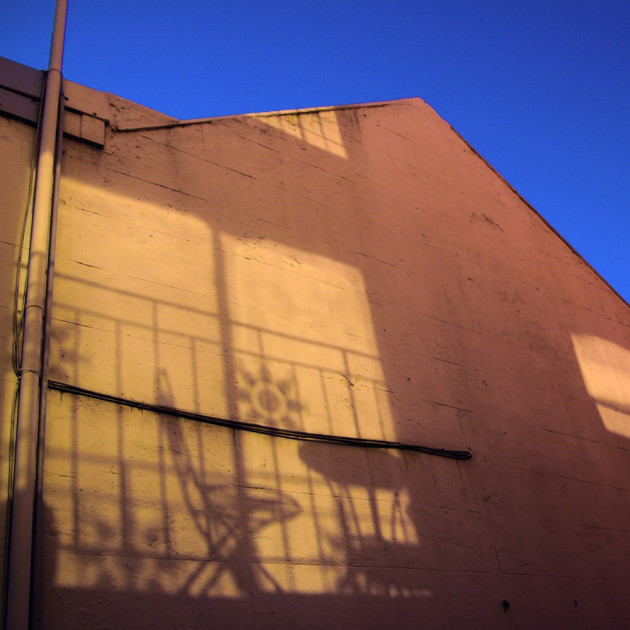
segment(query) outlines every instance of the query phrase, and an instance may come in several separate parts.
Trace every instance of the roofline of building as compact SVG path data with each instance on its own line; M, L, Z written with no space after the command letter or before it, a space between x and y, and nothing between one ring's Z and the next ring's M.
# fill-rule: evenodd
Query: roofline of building
M185 120L180 120L129 100L64 79L63 84L66 109L63 134L99 147L104 147L106 126L117 132L136 132L185 127L246 118L260 118L284 115L303 115L311 113L376 108L405 103L422 103L435 110L419 97L414 97L367 103L282 110L267 112L238 114ZM45 73L22 64L0 57L0 112L33 124L37 122L43 81ZM446 122L450 128L474 154L488 166L530 210L534 212L551 231L564 242L571 252L592 270L629 309L630 305L609 283L483 156L453 127ZM147 122L126 126L110 118L110 97L125 101L136 108L139 118Z
M417 97L410 98L394 99L389 101L373 102L357 104L349 104L334 106L327 106L280 110L229 115L193 119L177 120L160 124L151 125L136 127L116 127L117 131L122 132L139 131L189 126L210 123L217 121L251 117L260 118L284 115L302 115L322 112L384 107L391 104L407 101L422 101Z

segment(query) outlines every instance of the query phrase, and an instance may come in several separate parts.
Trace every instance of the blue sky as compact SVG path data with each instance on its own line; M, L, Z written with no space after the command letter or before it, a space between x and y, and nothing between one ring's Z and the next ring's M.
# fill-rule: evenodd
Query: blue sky
M117 94L182 119L284 109L367 102L418 96L424 99L494 166L601 275L630 303L630 292L630 4L630 0L391 0L245 1L218 2L195 0L172 2L136 0L70 0L63 74L73 81ZM53 7L53 0L6 1L0 26L0 55L42 69L47 66Z

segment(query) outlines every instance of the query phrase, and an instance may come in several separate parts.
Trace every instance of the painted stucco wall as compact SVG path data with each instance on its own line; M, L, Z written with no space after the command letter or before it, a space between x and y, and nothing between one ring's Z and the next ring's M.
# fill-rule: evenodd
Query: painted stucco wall
M49 393L44 489L46 522L41 583L43 627L393 628L618 628L630 624L630 510L629 439L630 312L628 307L434 111L418 99L346 108L227 118L163 127L170 120L119 98L76 89L109 124L103 149L67 140L64 153L55 286L51 380L103 394L203 414L305 431L473 450L473 459L461 462L420 454L291 441L232 430L55 390Z

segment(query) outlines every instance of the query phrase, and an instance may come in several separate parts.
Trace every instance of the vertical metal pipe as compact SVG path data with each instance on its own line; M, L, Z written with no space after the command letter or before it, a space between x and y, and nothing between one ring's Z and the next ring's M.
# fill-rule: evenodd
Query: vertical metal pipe
M42 351L42 370L40 382L40 391L39 430L37 448L37 463L34 511L34 528L31 571L30 623L32 628L44 628L41 611L42 563L43 539L43 522L47 511L43 499L43 477L49 365L52 317L53 294L58 208L63 146L65 99L62 88L59 105L56 146L54 187L53 194L47 276L47 294L44 315L44 325Z
M37 164L37 177L35 185L23 331L21 376L17 419L14 482L8 555L8 582L7 623L10 630L29 630L31 576L37 460L37 444L39 431L44 313L47 291L47 271L49 264L49 251L55 164L55 149L62 78L61 73L67 6L67 0L57 0L56 4L48 71L44 96L40 148Z

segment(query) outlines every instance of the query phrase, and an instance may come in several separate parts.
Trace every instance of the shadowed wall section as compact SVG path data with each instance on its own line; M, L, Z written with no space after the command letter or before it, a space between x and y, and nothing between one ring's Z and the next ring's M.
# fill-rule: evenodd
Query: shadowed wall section
M628 307L445 122L420 100L178 123L115 97L82 90L83 103L109 123L103 149L67 140L63 166L51 371L53 382L120 399L121 405L74 392L50 392L46 443L44 564L39 584L45 628L77 627L358 628L621 627L630 620L628 605L630 539L627 425L630 413L623 383L630 370L630 320ZM472 460L460 462L416 453L295 441L231 429L151 410L149 405L286 429L474 451Z

